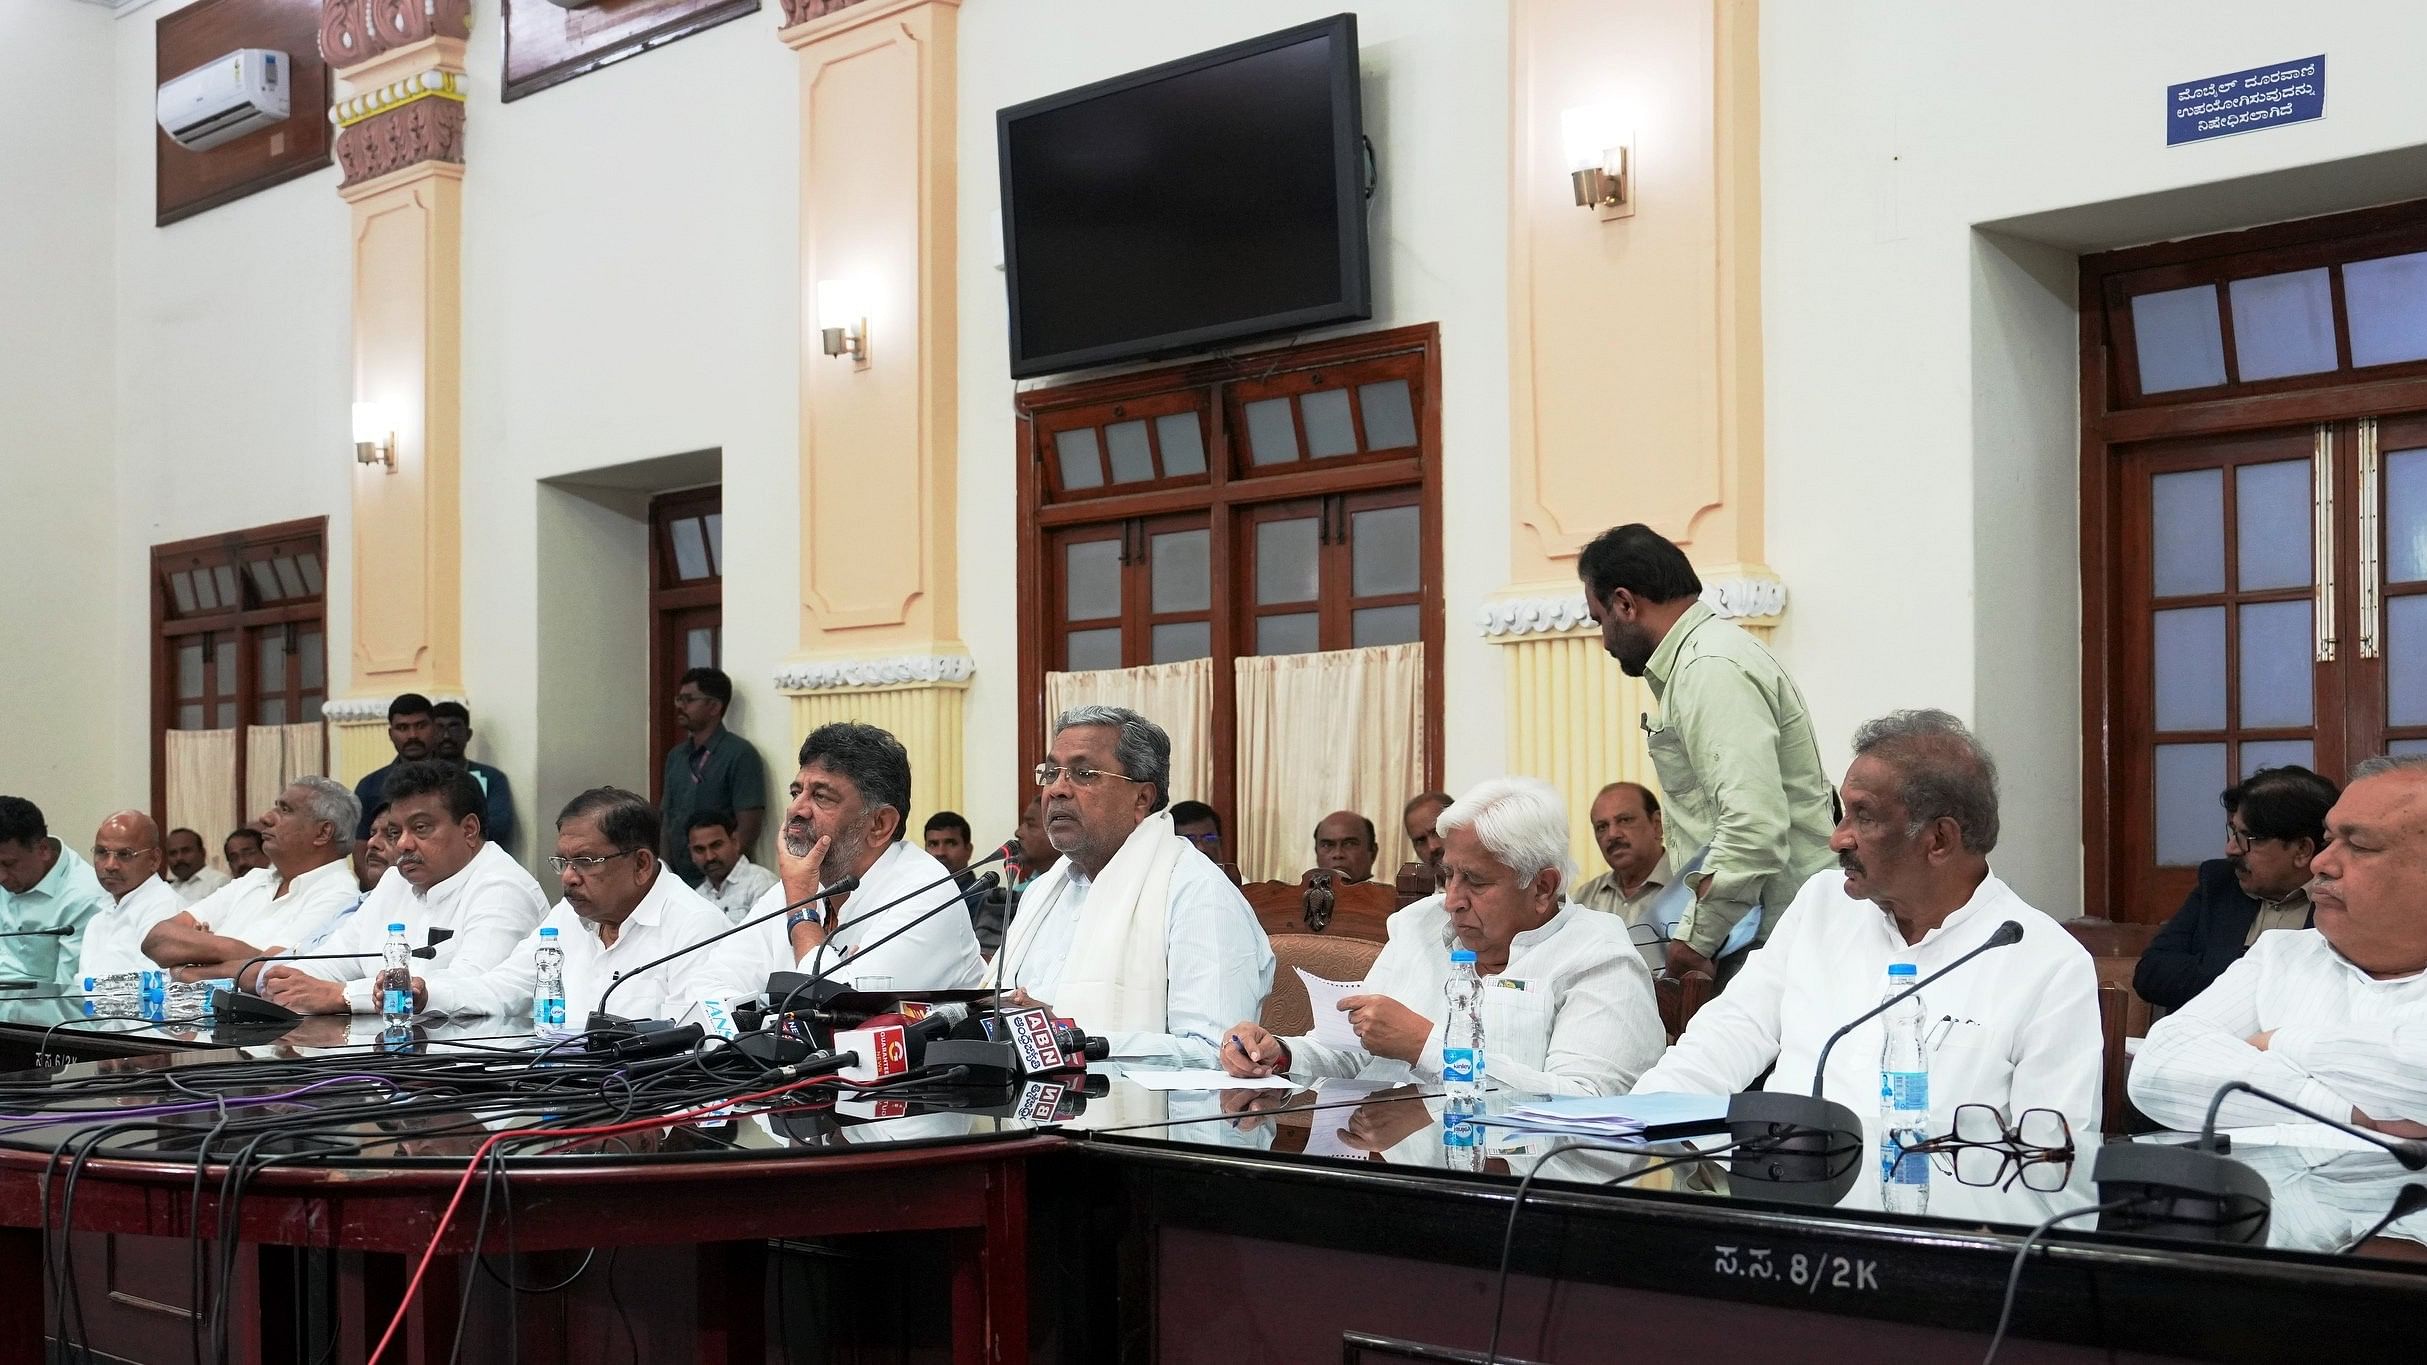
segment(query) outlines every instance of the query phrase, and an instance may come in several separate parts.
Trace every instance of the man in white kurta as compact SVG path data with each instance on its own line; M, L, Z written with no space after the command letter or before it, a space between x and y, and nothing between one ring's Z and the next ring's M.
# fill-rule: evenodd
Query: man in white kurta
M2328 845L2311 860L2314 928L2262 933L2246 955L2182 1008L2153 1025L2132 1066L2129 1088L2134 1103L2153 1118L2179 1129L2198 1129L2220 1086L2239 1080L2328 1116L2409 1139L2427 1139L2427 758L2364 762L2327 817ZM2219 1108L2220 1126L2293 1123L2298 1117L2257 1097L2236 1091Z
M85 924L77 970L80 979L159 969L141 950L142 939L153 925L182 909L175 890L158 875L161 862L155 823L144 812L129 810L112 814L98 827L93 846L93 871L112 902Z
M1843 787L1845 813L1830 839L1842 867L1809 878L1772 936L1722 994L1700 1010L1664 1059L1635 1083L1636 1092L1733 1094L1772 1070L1763 1088L1806 1093L1826 1039L1883 998L1890 963L1912 962L1923 979L1979 945L2007 921L2021 926L2021 941L1992 951L1922 992L1934 1134L1952 1131L1954 1107L1968 1102L1997 1105L2011 1121L2024 1109L2053 1108L2079 1133L2099 1127L2103 1054L2094 965L2085 950L2051 918L2025 903L1987 868L1997 829L1995 767L1962 726L1943 711L1899 712L1861 727ZM1876 1019L1850 1031L1830 1052L1821 1094L1864 1117L1878 1111L1884 1025Z
M1158 726L1123 708L1088 705L1060 716L1047 759L1039 768L1047 838L1063 859L1027 886L996 962L1000 985L1020 1003L1040 1005L1109 1041L1113 1057L1169 1057L1189 1066L1213 1066L1229 1022L1254 1017L1271 985L1274 962L1269 944L1245 900L1220 870L1174 831L1168 806L1169 739Z
M350 864L352 832L358 813L352 794L341 785L322 777L305 777L285 787L257 823L268 866L247 872L214 894L152 925L144 937L141 950L158 965L169 967L188 980L228 977L257 954L287 951L362 896Z

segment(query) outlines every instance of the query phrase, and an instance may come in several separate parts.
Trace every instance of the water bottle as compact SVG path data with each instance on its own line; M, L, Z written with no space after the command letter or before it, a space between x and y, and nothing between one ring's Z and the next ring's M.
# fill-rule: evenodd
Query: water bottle
M83 1011L87 1017L132 1016L139 1014L145 989L143 978L156 973L126 972L100 977L85 976L82 980L82 989L85 996Z
M1444 1090L1453 1108L1469 1114L1477 1111L1486 1082L1485 1042L1480 1003L1482 990L1474 952L1462 948L1452 950L1450 976L1446 987L1447 1015L1445 1022L1442 1068Z
M411 950L403 923L390 923L383 951L383 962L374 986L383 1025L388 1027L409 1026L415 1013L411 981Z
M531 1016L534 1032L544 1037L560 1037L565 1033L567 1013L563 977L563 955L556 926L544 926L539 931L539 943L535 953L536 980L534 984Z
M1928 1060L1924 1047L1924 1005L1917 992L1883 1013L1879 1133L1883 1209L1889 1212L1917 1214L1926 1212L1930 1177L1928 1157L1904 1150L1928 1140L1930 1119ZM1887 996L1903 993L1916 983L1916 964L1899 962L1889 965Z

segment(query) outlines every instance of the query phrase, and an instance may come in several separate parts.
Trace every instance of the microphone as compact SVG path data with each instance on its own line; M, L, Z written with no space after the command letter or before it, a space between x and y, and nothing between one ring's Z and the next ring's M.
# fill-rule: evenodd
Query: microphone
M908 921L858 948L857 955L864 956L949 908L964 906L972 898L986 894L1001 883L1000 875L990 870L969 887L923 911ZM776 1019L788 1012L794 1000L809 991L813 1001L819 998L815 989L847 959L839 958L830 966L822 966L788 988L780 1001L766 1012L767 1019ZM865 914L851 918L836 926L834 933L874 918L954 879L949 873L945 878L916 889ZM771 996L796 974L777 973L770 976L768 992Z
M31 937L47 937L64 938L70 936L76 932L74 925L50 928L26 930L0 931L0 938Z
M1019 842L1015 839L1008 840L994 852L965 866L960 872L948 872L946 876L907 893L876 909L838 924L822 939L813 960L812 976L823 977L822 967L824 950L839 933L857 923L869 919L950 881L957 882L963 873L1017 855ZM963 903L1001 883L1000 876L991 873L963 887L958 899ZM865 953L877 945L871 944L859 950Z
M749 919L615 976L601 996L586 1022L586 1029L597 1030L625 1025L630 1022L606 1012L606 1003L621 984L645 971L749 929L831 897L846 895L860 886L858 876L846 876L834 884L800 901Z
M352 960L383 957L383 952L288 954L259 954L243 962L232 976L234 989L218 992L213 1001L214 1019L225 1022L290 1023L301 1018L299 1014L255 993L247 992L242 985L244 974L259 965L268 962L331 960ZM411 949L408 956L421 959L434 958L437 950L435 944Z
M2236 1080L2221 1086L2211 1100L2199 1138L2194 1148L2204 1151L2229 1151L2229 1140L2219 1140L2216 1128L2221 1105L2227 1096L2237 1091L2249 1094L2328 1127L2378 1146L2394 1156L2405 1169L2415 1171L2427 1168L2427 1145L2416 1141L2397 1139L2316 1112L2281 1097Z
M1727 1113L1730 1135L1738 1146L1730 1155L1730 1180L1774 1187L1764 1192L1794 1202L1836 1203L1851 1187L1859 1165L1863 1127L1852 1109L1823 1097L1826 1063L1833 1047L1852 1031L1987 952L2019 942L2025 936L2022 924L2010 918L1999 925L1984 942L1912 985L1885 998L1832 1033L1819 1050L1810 1093L1752 1091L1731 1096Z
M2349 1240L2337 1253L2348 1254L2376 1237L2394 1222L2417 1212L2427 1205L2427 1186L2416 1182L2403 1184L2388 1212L2365 1232Z

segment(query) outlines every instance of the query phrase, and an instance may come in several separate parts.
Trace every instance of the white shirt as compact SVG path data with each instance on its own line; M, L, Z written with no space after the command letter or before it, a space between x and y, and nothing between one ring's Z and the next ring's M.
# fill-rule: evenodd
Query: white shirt
M141 952L142 939L152 927L182 909L176 890L155 874L89 920L84 929L78 969L79 977L99 978L122 973L158 970L159 965Z
M1810 1085L1819 1050L1833 1032L1877 1004L1886 992L1888 964L1911 961L1923 978L1981 944L2007 919L2020 924L2024 936L1921 990L1926 1036L1935 1043L1929 1062L1933 1135L1951 1131L1953 1109L1966 1102L1998 1105L2010 1120L2024 1108L2060 1111L2077 1134L2099 1127L2103 1053L2094 964L2086 950L2054 920L2026 904L1993 874L1986 876L1967 903L1911 946L1885 910L1846 895L1842 871L1830 870L1808 879L1772 936L1721 994L1697 1013L1681 1039L1633 1088L1642 1093L1736 1094L1776 1062L1765 1089L1801 1093ZM1878 1112L1883 1025L1876 1018L1849 1032L1830 1053L1822 1094L1864 1117Z
M1482 1009L1487 1080L1502 1088L1544 1095L1596 1096L1622 1093L1660 1056L1666 1041L1649 975L1620 917L1564 902L1548 923L1513 937L1505 970L1483 978ZM1361 1048L1329 1046L1304 1037L1288 1039L1293 1074L1432 1083L1439 1081L1453 932L1443 896L1437 894L1394 913L1388 921L1388 941L1365 977L1365 992L1388 996L1435 1024L1415 1064L1374 1055Z
M746 855L738 855L735 864L721 884L712 884L704 878L697 890L699 895L714 905L726 916L729 926L747 918L754 905L767 890L778 885L779 880L775 873L750 861ZM780 900L768 907L771 911Z
M2151 1117L2176 1129L2198 1129L2217 1088L2237 1079L2342 1121L2356 1109L2373 1119L2427 1120L2427 974L2378 981L2336 953L2319 930L2309 929L2268 932L2202 993L2152 1026L2133 1063L2128 1087L2134 1103ZM2218 1122L2224 1126L2299 1122L2298 1115L2238 1091L2221 1108ZM2245 1040L2269 1030L2273 1033L2264 1052Z
M1225 1031L1238 1021L1256 1018L1273 979L1275 957L1252 909L1221 870L1190 845L1183 848L1171 871L1165 928L1166 994L1164 1032L1113 1033L1107 1037L1114 1057L1171 1057L1193 1066L1216 1066ZM1018 961L1004 963L1009 948L997 953L1005 988L1017 987L1051 1006L1092 882L1074 861L1066 890L1041 912L1046 915Z
M540 930L553 927L562 953L567 1023L577 1027L586 1020L616 977L728 928L724 915L661 863L658 877L622 925L614 945L606 945L598 927L562 901L499 962L483 971L434 970L424 975L430 1009L454 1013L478 1013L501 1019L528 1015L535 991ZM615 992L611 1004L616 1014L637 1019L679 1017L699 999L714 994L716 974L707 949L686 955L634 977Z
M975 987L983 983L985 970L967 912L954 906L961 892L951 873L922 849L897 840L871 865L834 917L840 928L830 931L823 945L802 956L792 951L786 917L777 917L734 936L716 949L704 950L717 959L725 998L759 995L772 972L825 972L827 979L853 986L871 977L890 978L884 989L899 993ZM761 894L748 913L767 916L787 903L780 881ZM937 905L947 905L912 928L903 928ZM898 930L901 934L878 947L870 946ZM810 909L824 916L828 909L822 901Z
M340 858L293 878L282 895L278 892L279 874L275 866L253 870L187 909L187 913L210 932L264 949L289 948L311 934L363 895L348 859Z
M443 971L474 975L504 960L547 912L547 902L535 879L496 843L485 843L471 861L453 876L421 893L393 867L318 950L323 952L362 954L352 959L296 963L299 970L324 979L347 982L346 998L353 1013L375 1012L372 988L390 923L404 923L408 940L416 947L428 944L432 929L449 930L425 969L417 958L413 970L424 977Z
M182 881L166 881L181 908L191 906L231 883L228 875L206 864L191 877Z

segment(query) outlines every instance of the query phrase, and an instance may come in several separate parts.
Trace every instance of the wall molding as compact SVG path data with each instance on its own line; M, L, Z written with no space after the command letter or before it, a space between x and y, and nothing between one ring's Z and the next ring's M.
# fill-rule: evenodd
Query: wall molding
M773 678L779 691L792 694L842 690L920 686L965 686L975 674L975 661L968 654L907 654L872 658L794 661L779 665Z
M1500 643L1588 632L1595 629L1583 595L1579 593L1501 598L1485 602L1476 617L1480 632L1488 641ZM1704 588L1701 598L1718 616L1748 624L1773 625L1787 607L1787 588L1783 580L1766 568L1751 566L1702 575Z
M323 707L323 720L331 724L356 725L376 722L384 726L388 708L398 693L384 696L342 698L326 702ZM467 705L468 701L461 694L443 693L425 693L433 703L451 701Z

